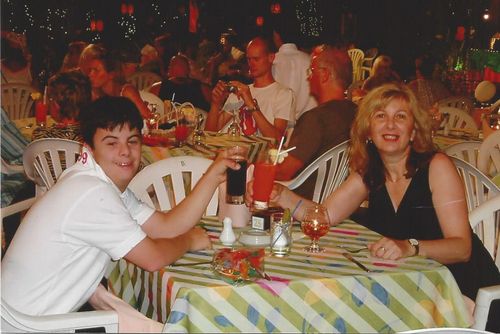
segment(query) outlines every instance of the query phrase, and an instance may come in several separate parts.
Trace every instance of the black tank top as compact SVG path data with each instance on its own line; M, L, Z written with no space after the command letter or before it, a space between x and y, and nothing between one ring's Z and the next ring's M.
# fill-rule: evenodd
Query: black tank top
M444 238L432 202L432 195L429 185L429 167L427 166L419 169L412 179L402 199L397 211L395 211L385 185L379 189L370 192L368 214L364 225L373 230L385 236L396 239L405 239L414 238L420 240L431 240ZM490 255L476 234L472 233L472 253L469 262L446 265L452 273L463 294L474 300L479 288L491 285L500 284L500 274Z

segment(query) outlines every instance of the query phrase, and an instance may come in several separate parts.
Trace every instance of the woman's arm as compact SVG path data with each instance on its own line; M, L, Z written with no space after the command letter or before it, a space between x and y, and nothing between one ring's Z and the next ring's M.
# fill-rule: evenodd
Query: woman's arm
M327 207L331 220L331 224L337 224L354 212L368 195L368 191L361 178L358 173L352 173L345 182L326 199L323 205ZM301 220L306 208L314 204L314 202L300 196L281 184L275 183L269 200L276 205L291 211L296 219ZM253 190L252 188L253 182L249 182L247 186L246 201L249 206L252 202L253 198Z
M134 86L130 84L126 84L126 85L123 89L123 96L129 98L136 106L140 112L143 118L147 118L149 117L151 113L146 104L142 99L138 91Z
M419 240L419 255L427 256L443 264L448 264L467 261L470 257L471 251L471 232L468 220L468 210L462 181L452 161L445 154L439 153L432 158L429 169L429 183L432 194L432 200L443 235L443 239L429 240ZM414 256L415 248L409 244L408 240L396 240L384 237L375 243L369 246L372 255L388 259L397 259L403 257Z

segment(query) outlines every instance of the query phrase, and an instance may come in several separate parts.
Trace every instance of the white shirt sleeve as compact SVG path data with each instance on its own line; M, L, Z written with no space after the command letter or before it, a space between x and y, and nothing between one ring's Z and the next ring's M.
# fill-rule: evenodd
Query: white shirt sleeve
M66 222L62 228L67 242L79 245L91 245L100 249L108 254L113 260L117 260L121 258L146 237L146 234L141 228L138 222L143 223L152 213L151 208L144 208L137 199L127 200L133 212L131 212L115 189L104 183L102 183L88 189L78 202L73 204L68 211L69 219L65 219Z
M274 119L278 118L286 120L293 123L295 119L294 115L295 113L294 99L294 95L293 91L289 88L282 87L278 92L275 99L273 109Z

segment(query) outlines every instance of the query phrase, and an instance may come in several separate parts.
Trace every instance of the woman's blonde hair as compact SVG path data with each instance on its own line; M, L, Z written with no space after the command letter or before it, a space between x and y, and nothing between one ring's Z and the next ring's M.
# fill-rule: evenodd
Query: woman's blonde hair
M385 180L385 168L381 164L381 160L376 149L369 139L370 133L370 125L372 116L376 111L384 109L392 101L398 99L406 101L413 116L415 135L411 144L411 156L407 163L407 177L411 177L422 162L428 161L428 157L435 153L435 147L432 141L431 130L431 120L429 114L424 110L419 107L419 104L414 94L405 84L390 83L381 86L372 90L363 98L352 127L351 134L350 166L352 171L359 173L363 178L369 187L379 185L381 181Z

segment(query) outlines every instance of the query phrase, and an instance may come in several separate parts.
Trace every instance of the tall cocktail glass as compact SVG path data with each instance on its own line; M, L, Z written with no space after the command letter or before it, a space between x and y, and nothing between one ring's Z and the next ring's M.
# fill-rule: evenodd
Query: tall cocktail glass
M242 146L236 146L229 149L229 157L240 165L240 169L235 170L228 168L227 171L227 179L226 198L226 202L230 204L244 204L244 200L246 188L246 181L247 179L246 174L248 163L248 147Z

